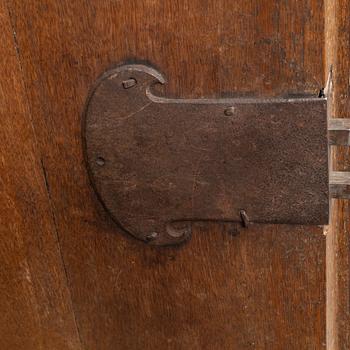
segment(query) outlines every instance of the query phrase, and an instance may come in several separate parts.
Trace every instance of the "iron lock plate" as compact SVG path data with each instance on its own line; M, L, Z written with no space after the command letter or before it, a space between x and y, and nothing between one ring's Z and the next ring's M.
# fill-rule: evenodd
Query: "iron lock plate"
M189 238L191 233L191 221L214 221L239 222L243 219L258 223L273 223L321 225L328 223L329 207L327 116L326 98L310 98L257 99L247 98L219 99L172 99L158 96L154 93L153 84L165 84L163 76L152 68L141 65L126 65L106 72L96 83L87 102L83 126L85 154L86 161L92 183L100 200L116 222L126 231L137 238L155 245L164 245L180 243Z

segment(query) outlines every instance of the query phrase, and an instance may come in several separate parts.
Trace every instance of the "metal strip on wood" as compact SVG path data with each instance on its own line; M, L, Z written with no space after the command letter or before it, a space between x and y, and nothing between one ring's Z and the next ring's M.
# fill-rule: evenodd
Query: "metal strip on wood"
M350 144L350 119L332 118L329 121L328 127L329 133L329 144L332 145L338 145L349 146Z
M335 171L330 173L330 194L332 198L335 198L350 199L350 172L341 172L339 171L335 172Z

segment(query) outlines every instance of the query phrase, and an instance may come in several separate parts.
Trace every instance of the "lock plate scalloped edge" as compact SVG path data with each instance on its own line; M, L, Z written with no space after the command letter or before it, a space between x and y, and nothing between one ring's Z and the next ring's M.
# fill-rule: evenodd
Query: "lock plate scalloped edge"
M154 92L154 84L165 84L163 76L154 69L143 65L124 65L106 72L96 83L87 101L83 123L83 137L85 158L92 184L101 202L116 222L127 232L136 238L155 245L179 244L191 236L191 222L199 221L241 222L243 211L251 222L264 223L321 225L328 223L329 208L327 118L327 99L310 97L265 99L241 98L207 99L176 99L157 96Z

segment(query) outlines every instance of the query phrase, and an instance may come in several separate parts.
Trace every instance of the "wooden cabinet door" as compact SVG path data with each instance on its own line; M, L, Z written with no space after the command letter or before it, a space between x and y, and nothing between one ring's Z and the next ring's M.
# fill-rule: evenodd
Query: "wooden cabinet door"
M155 66L167 76L169 82L164 89L168 96L188 98L236 96L267 97L319 93L332 66L335 87L335 110L345 116L349 111L347 102L349 66L349 25L346 19L345 0L326 1L312 0L263 1L255 0L26 0L1 1L2 28L0 49L2 54L0 92L5 107L1 107L1 195L5 205L1 210L3 238L0 244L1 289L4 311L0 317L0 349L87 349L92 350L127 349L270 349L348 349L349 280L348 205L345 201L336 203L328 238L321 227L277 225L253 225L233 236L226 225L210 223L195 225L192 240L178 247L151 247L122 234L98 200L90 183L83 157L81 129L84 106L91 86L104 71L123 62L141 62ZM338 158L345 162L345 150Z

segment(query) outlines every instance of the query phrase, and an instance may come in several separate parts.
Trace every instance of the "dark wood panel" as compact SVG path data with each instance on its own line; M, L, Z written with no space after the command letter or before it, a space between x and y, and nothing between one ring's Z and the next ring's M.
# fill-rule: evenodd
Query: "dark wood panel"
M1 56L0 73L0 98L1 102L0 113L1 118L0 137L0 196L1 200L0 211L0 301L1 305L0 322L0 348L8 350L67 349L80 349L78 337L68 289L61 258L45 183L44 173L36 147L31 120L24 89L21 70L16 51L14 36L5 4L0 0L0 52Z
M333 200L333 207L331 225L327 234L327 345L330 350L350 349L350 234L350 213L349 200ZM348 0L326 0L326 26L325 30L326 46L326 59L325 72L327 76L332 69L331 112L333 118L350 118L350 99L349 82L350 60L350 24L349 20L350 4ZM350 171L350 153L348 147L340 146L333 149L332 156L334 170L345 171Z
M66 266L81 337L86 349L286 349L323 349L325 340L325 239L321 229L313 227L255 226L237 236L228 235L229 228L212 225L197 227L191 242L179 248L151 248L120 235L96 199L89 183L83 161L80 130L82 110L89 88L100 73L122 61L150 61L168 77L167 95L184 97L219 96L230 94L279 95L306 92L316 94L323 83L323 3L315 0L264 1L184 1L82 1L15 1L10 3L36 133L42 154L55 213L62 251Z

